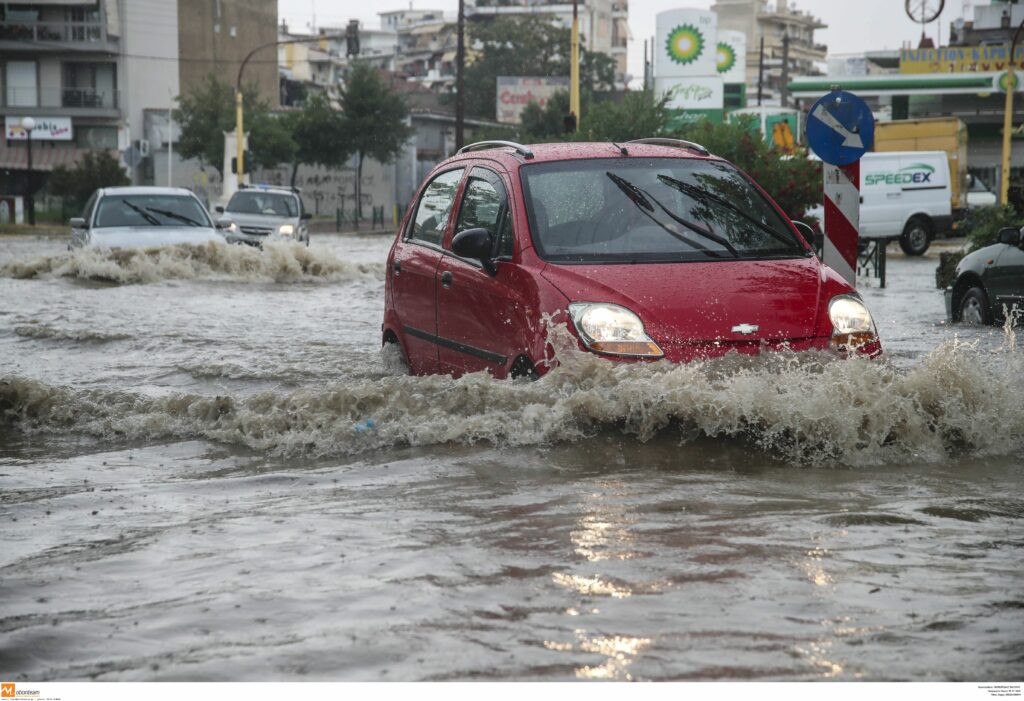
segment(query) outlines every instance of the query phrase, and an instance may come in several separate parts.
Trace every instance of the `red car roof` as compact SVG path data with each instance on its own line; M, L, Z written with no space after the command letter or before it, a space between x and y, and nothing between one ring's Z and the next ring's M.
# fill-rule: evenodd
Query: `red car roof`
M485 158L499 161L511 167L532 163L597 158L625 158L619 148L627 148L628 157L718 159L713 155L705 155L693 150L681 147L631 143L589 142L559 142L557 143L531 144L522 145L534 153L532 158L527 158L510 146L476 150L471 151L452 157L449 162L475 158Z

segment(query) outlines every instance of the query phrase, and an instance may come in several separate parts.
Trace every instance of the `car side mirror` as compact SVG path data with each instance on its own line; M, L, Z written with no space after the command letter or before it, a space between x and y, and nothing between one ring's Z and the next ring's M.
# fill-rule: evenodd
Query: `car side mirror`
M820 251L823 244L824 238L823 234L814 230L810 225L805 222L796 220L792 220L793 225L811 248L816 252Z
M215 224L218 229L226 229L230 227L233 222L230 217L221 217L216 220Z
M303 220L311 220L312 218L312 214L307 212L301 215L300 219Z
M1015 246L1019 246L1021 243L1021 231L1015 227L1004 227L998 231L998 242L1004 244Z
M479 260L487 270L494 272L494 266L491 260L491 253L493 249L493 242L490 232L484 228L473 228L459 232L452 240L452 252L461 257Z
M77 229L81 229L86 228L85 219L81 217L74 217L69 220L69 224L71 228Z

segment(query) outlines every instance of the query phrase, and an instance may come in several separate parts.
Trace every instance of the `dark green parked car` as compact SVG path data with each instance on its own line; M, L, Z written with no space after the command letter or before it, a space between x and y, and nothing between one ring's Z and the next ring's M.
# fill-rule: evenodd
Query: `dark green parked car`
M978 250L964 257L957 266L953 284L945 290L947 316L951 321L972 324L988 324L1004 322L1006 311L1016 308L1019 315L1024 315L1024 228L1007 227L999 231L998 243Z

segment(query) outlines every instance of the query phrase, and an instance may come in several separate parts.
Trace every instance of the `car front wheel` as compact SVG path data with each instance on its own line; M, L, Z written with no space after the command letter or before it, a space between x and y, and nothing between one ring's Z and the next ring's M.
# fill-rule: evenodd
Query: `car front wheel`
M957 317L961 323L972 325L991 325L992 319L985 291L979 286L973 286L966 291L960 300Z

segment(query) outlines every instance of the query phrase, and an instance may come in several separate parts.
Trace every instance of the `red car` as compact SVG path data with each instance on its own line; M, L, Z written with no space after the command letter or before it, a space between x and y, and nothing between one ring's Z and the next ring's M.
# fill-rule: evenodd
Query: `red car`
M646 139L625 143L570 143L529 146L493 141L469 145L431 171L408 210L388 257L383 342L398 344L409 370L416 374L488 371L497 377L542 375L551 365L550 324L567 324L582 349L616 360L659 359L682 362L736 352L754 355L764 349L830 349L876 356L882 351L871 315L852 287L816 257L808 242L766 193L743 172L694 143L667 139Z

